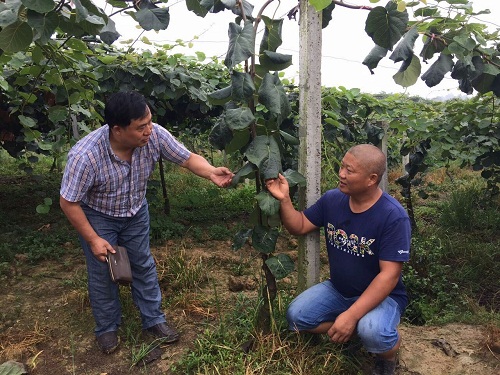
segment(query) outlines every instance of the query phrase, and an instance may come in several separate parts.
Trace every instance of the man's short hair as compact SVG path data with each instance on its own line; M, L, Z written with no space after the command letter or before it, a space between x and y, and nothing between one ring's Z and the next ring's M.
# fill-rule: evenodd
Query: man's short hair
M144 118L147 112L148 103L142 94L134 91L123 91L113 94L106 103L104 113L106 123L110 126L110 128L116 125L122 127L127 127L134 120Z

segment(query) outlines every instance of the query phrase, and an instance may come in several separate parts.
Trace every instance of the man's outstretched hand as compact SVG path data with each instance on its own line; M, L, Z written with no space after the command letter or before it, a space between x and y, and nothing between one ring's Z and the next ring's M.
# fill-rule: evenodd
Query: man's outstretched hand
M266 180L266 187L273 197L280 201L289 198L289 186L288 182L285 177L280 173L277 178L271 179Z
M224 167L217 167L214 171L210 176L210 180L215 184L220 187L226 187L230 185L234 176L234 172L233 174L228 168Z

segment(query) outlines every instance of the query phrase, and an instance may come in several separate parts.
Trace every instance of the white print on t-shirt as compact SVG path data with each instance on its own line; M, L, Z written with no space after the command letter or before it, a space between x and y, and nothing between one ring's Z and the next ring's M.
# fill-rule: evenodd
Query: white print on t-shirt
M336 229L334 225L328 222L326 231L327 233L327 240L330 244L343 251L351 253L351 254L364 257L365 253L369 255L374 255L373 251L370 249L370 245L376 240L374 239L368 239L368 240L364 237L358 238L357 234L352 234L348 235L343 229Z

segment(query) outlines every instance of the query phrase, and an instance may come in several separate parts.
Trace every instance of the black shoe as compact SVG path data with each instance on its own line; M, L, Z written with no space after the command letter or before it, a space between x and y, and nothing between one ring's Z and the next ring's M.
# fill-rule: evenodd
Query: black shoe
M167 343L168 344L173 343L179 340L179 333L175 329L171 327L166 323L160 323L153 326L145 330L152 335L158 338L162 339L163 343Z
M97 342L100 349L104 354L109 354L115 351L119 345L120 341L116 331L110 331L96 337Z
M398 361L393 361L385 360L380 358L376 358L375 366L373 370L372 375L394 375L396 370L397 362Z

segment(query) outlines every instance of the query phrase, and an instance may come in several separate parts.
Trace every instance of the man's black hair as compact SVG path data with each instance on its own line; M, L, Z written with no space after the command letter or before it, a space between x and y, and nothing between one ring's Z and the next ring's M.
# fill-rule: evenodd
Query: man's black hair
M110 128L116 125L122 127L127 127L134 120L143 118L146 115L148 104L143 95L134 91L123 91L113 94L107 101L104 112L105 121L110 127Z

